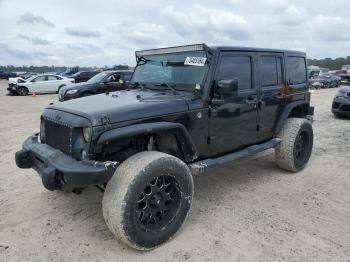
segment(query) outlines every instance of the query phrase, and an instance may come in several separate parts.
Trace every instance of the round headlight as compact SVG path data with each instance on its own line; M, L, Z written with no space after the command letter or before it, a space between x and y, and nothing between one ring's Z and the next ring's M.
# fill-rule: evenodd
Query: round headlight
M83 136L86 142L90 142L91 138L91 136L92 132L90 127L86 127L84 128L83 129Z
M43 120L42 120L40 124L40 139L41 143L45 143L45 124Z

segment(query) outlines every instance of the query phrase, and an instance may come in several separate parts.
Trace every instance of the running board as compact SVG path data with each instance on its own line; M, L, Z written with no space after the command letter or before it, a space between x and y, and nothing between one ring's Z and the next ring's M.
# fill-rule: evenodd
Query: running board
M244 149L237 151L233 153L227 154L223 156L215 158L210 158L196 162L190 164L189 167L191 171L192 175L198 175L204 173L204 171L208 169L209 168L219 166L228 162L229 162L248 156L261 152L268 149L276 147L282 140L279 138L274 138L266 142L259 144L250 146Z

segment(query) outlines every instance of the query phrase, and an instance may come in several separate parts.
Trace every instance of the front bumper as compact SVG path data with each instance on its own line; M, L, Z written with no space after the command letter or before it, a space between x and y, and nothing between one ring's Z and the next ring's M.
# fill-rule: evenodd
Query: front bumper
M350 97L336 97L333 99L332 108L332 112L334 113L350 115Z
M13 93L17 91L17 85L13 83L11 83L10 85L9 83L7 90L11 93Z
M18 151L15 156L16 164L19 168L32 168L38 172L41 177L43 185L49 190L61 189L66 190L94 185L101 185L107 183L112 176L118 164L117 162L98 162L90 160L79 161L46 144L41 144L38 140L38 134L34 134L23 142L23 149Z

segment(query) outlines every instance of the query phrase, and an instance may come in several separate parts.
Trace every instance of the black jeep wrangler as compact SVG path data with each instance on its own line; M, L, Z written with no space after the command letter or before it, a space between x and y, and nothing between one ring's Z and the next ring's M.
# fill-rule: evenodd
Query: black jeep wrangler
M104 190L103 215L110 230L125 243L137 249L151 249L171 238L185 221L191 205L193 194L193 184L192 175L200 174L212 167L274 147L278 167L294 172L301 170L307 163L311 155L313 143L312 117L314 108L310 106L305 53L293 51L228 47L209 47L203 44L140 51L136 52L137 65L129 86L126 90L97 95L49 105L41 116L40 134L34 134L25 141L22 149L15 154L18 168L34 168L40 175L44 186L49 190L75 190L94 185Z

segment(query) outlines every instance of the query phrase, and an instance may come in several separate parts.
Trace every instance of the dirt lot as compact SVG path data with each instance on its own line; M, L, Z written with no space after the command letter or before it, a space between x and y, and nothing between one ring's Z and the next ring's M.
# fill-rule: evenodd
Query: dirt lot
M0 261L260 261L350 261L350 120L336 120L330 112L331 101L336 89L321 90L313 93L312 103L315 107L315 120L314 124L315 142L313 154L309 164L301 173L293 174L282 171L275 165L273 151L267 151L258 155L228 165L224 168L195 178L195 196L191 213L187 222L179 234L170 242L151 252L137 252L116 241L105 225L101 210L102 193L94 188L88 189L81 195L50 192L44 189L37 174L31 170L22 170L15 167L14 154L26 137L39 129L39 115L48 103L56 100L56 95L42 95L35 97L5 97L7 81L0 81Z

